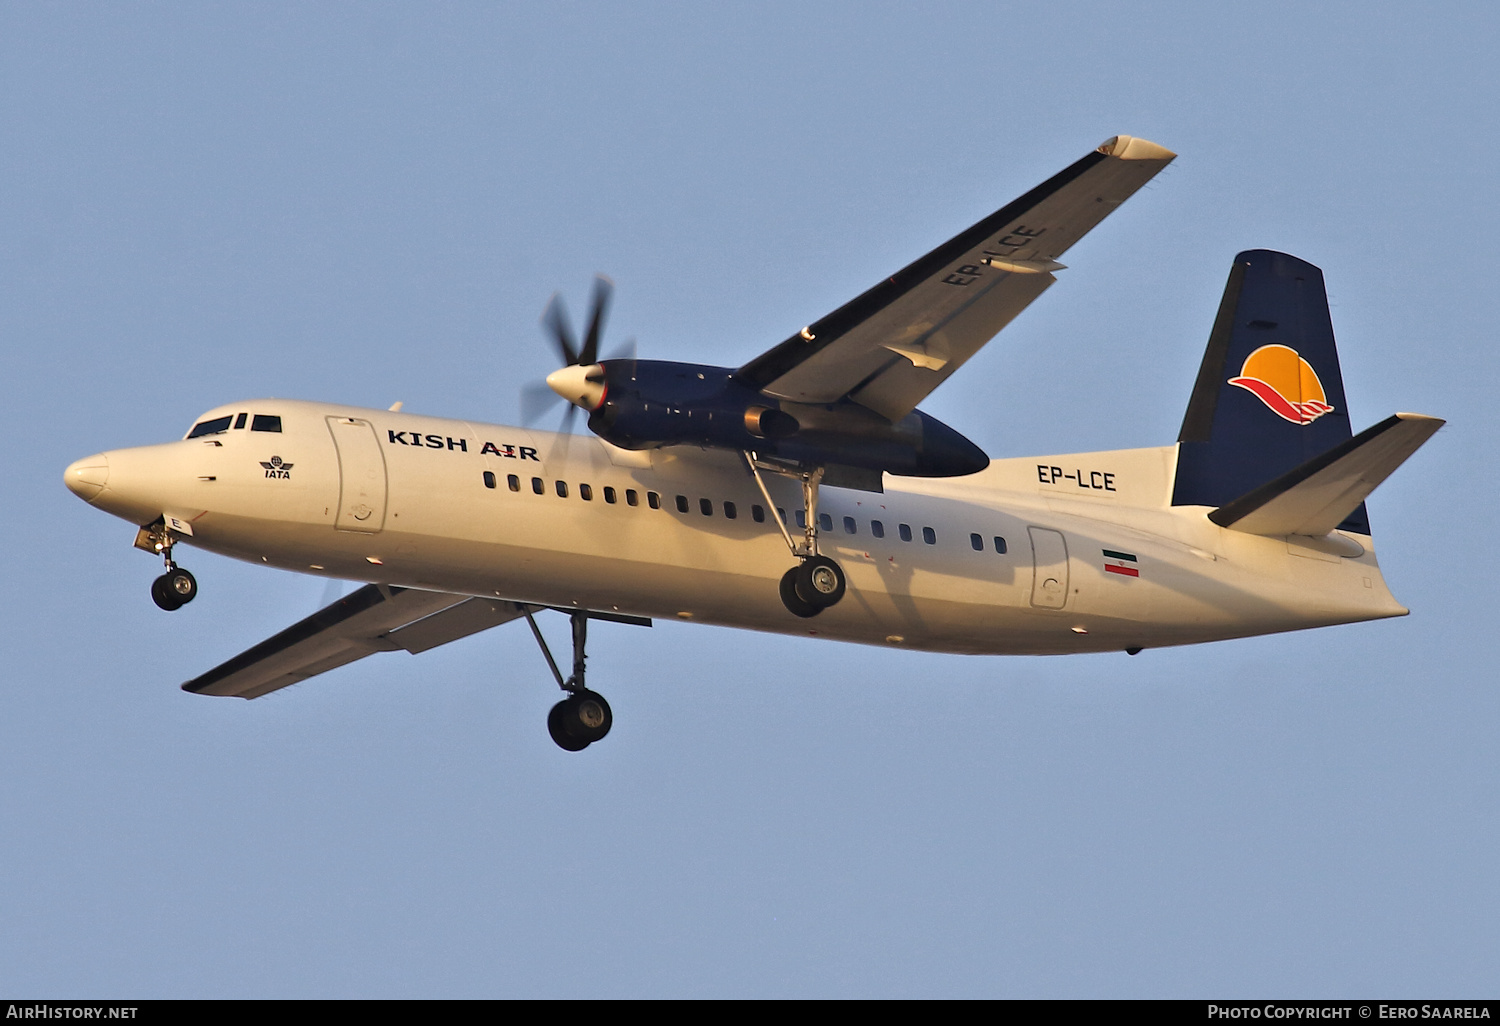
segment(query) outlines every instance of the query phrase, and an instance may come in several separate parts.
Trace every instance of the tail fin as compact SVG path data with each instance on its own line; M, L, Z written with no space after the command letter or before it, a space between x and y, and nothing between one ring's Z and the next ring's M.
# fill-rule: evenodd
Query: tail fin
M1352 433L1321 269L1294 256L1267 250L1250 250L1236 256L1180 433L1173 504L1223 507L1350 440ZM1338 526L1364 535L1371 532L1362 501Z

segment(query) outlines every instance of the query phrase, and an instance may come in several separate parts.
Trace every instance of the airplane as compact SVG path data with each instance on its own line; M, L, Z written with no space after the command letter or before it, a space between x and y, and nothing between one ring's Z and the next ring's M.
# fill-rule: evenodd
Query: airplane
M136 546L164 560L151 597L166 611L192 601L199 585L174 557L180 544L283 569L366 583L357 590L181 686L193 694L255 698L383 650L416 653L524 618L564 696L547 716L550 736L566 751L583 750L609 733L614 712L584 676L589 620L645 625L663 618L917 650L977 654L1065 654L1182 645L1404 615L1376 562L1365 498L1445 422L1401 412L1353 434L1321 270L1290 254L1255 249L1235 255L1177 442L1152 448L998 459L916 406L1057 280L1063 253L1176 157L1148 140L1121 134L849 302L738 368L598 355L611 286L597 278L587 332L580 344L555 296L543 320L565 362L546 386L586 415L591 436L306 401L255 399L210 409L176 442L102 452L69 465L64 482L80 498L137 526ZM535 619L545 609L567 613L572 634L572 667L559 667Z

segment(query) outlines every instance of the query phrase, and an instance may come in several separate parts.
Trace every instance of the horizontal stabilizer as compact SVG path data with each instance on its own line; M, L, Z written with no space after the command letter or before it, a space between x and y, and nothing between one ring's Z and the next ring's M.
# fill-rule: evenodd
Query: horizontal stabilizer
M1398 413L1266 484L1211 512L1208 518L1220 526L1252 534L1270 536L1303 535L1321 537L1336 529L1365 498L1444 424L1443 420L1418 414Z
M507 601L371 584L365 586L182 686L184 690L200 694L252 699L378 652L404 650L414 654L523 616L530 607Z

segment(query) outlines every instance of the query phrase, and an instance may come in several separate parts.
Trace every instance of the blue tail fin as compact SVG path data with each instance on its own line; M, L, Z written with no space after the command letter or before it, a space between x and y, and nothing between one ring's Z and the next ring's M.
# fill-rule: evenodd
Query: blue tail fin
M1181 430L1173 505L1224 506L1349 440L1352 432L1321 269L1294 256L1267 250L1250 250L1236 256ZM1369 535L1368 519L1363 503L1338 526L1343 529Z

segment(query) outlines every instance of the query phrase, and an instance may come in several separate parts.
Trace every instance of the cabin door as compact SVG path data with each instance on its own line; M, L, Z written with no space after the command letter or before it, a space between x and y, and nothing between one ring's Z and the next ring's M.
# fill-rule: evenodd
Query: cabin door
M374 534L382 530L386 512L387 490L386 469L378 438L372 424L366 420L341 417L328 417L327 421L337 449L340 475L340 495L335 524L337 530Z
M1067 601L1069 589L1069 569L1066 543L1062 534L1054 530L1028 526L1034 561L1034 576L1031 603L1035 608L1062 609Z

